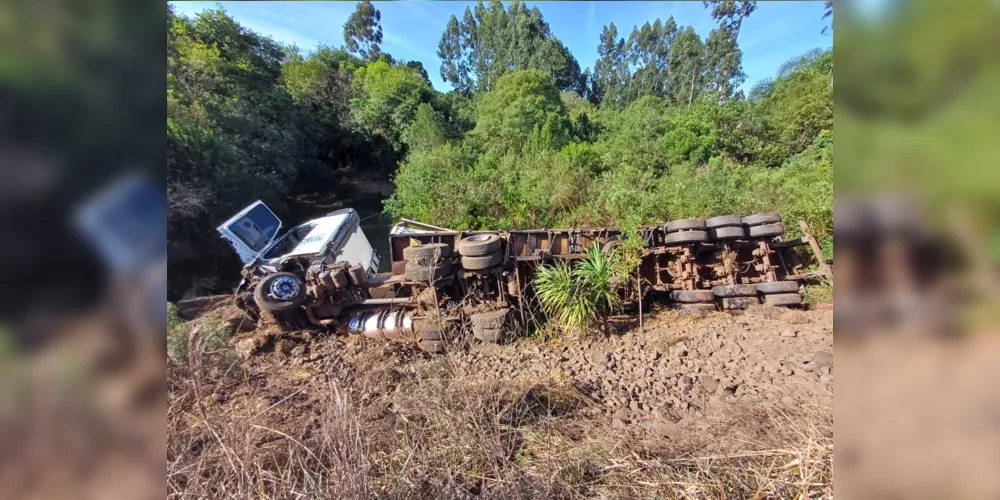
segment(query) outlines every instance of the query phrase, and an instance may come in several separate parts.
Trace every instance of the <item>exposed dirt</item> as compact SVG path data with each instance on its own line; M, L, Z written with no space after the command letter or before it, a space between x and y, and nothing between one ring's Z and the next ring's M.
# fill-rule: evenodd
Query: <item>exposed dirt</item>
M641 331L636 317L615 319L610 338L568 336L549 343L526 338L507 345L480 344L443 355L430 355L407 343L332 336L313 331L285 332L273 324L237 334L231 342L247 359L228 377L205 377L195 385L185 365L171 364L168 461L176 474L173 486L194 495L209 494L219 481L252 496L289 490L287 483L254 482L259 474L293 477L306 471L357 470L331 485L357 484L362 491L402 497L453 496L570 496L628 498L656 493L685 497L718 496L740 482L741 491L773 497L829 495L832 444L832 310L805 311L761 306L752 310L692 316L666 310L647 315ZM226 456L235 452L248 464L249 475L231 474ZM308 465L281 469L299 449L309 450ZM236 325L241 318L233 308L216 308L212 314ZM340 458L349 444L356 468L345 467ZM213 472L205 478L187 473L200 467ZM319 495L353 496L337 489ZM510 492L523 487L532 494Z
M694 316L665 310L646 317L641 331L636 317L618 321L611 337L565 338L548 344L527 339L504 345L481 344L446 356L430 356L409 345L357 338L316 337L314 332L285 333L270 327L239 335L232 341L244 355L256 351L245 363L251 384L241 384L217 398L228 400L248 396L274 403L291 390L308 393L311 385L327 386L330 381L357 387L359 371L365 374L362 395L365 400L392 393L403 379L433 376L480 377L485 380L510 379L550 379L573 386L592 403L582 411L587 414L612 416L612 425L640 424L647 430L724 414L737 402L741 407L761 402L788 408L803 406L832 407L833 372L832 367L833 325L831 310L806 311L764 306L745 311Z
M779 402L788 407L808 404L827 406L832 405L832 311L809 312L764 307L744 313L717 313L698 318L666 310L646 321L643 330L639 332L636 318L628 322L629 333L594 341L574 339L555 345L478 346L458 359L458 372L478 373L485 377L549 377L569 379L598 404L591 412L615 413L615 424L647 418L678 421L688 417L702 417L736 401L751 403L758 401Z

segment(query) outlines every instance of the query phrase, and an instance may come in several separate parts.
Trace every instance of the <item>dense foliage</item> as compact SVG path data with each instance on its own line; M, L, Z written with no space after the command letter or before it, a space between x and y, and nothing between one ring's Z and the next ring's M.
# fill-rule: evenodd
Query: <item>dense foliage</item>
M737 90L744 80L737 39L742 21L755 11L755 2L705 2L719 24L704 41L691 27L657 19L622 37L611 23L596 42L600 59L584 71L550 30L537 8L494 1L467 9L463 21L453 17L445 24L439 50L442 77L456 89L445 94L433 90L422 63L397 61L381 50L381 13L363 1L344 26L345 48L317 47L305 54L240 26L223 11L208 10L192 18L168 15L168 178L171 293L174 297L195 283L221 288L231 285L239 267L233 252L216 236L213 228L245 205L261 198L283 215L285 200L302 193L337 190L343 183L364 175L394 179L397 191L385 203L387 213L456 229L545 227L652 223L677 218L776 210L789 220L807 219L830 252L832 224L832 50L814 50L785 64L773 79L758 83L745 95Z

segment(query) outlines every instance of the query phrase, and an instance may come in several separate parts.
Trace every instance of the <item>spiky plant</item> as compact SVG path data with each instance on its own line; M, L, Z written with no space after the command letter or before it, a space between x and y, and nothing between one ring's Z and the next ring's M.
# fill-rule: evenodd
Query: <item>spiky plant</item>
M587 325L594 312L594 305L586 296L577 279L575 279L573 270L570 265L565 262L560 261L548 266L540 266L535 283L538 298L546 314L557 321L560 325L569 330L581 328Z
M607 335L607 315L621 303L616 291L616 284L619 279L613 259L602 254L597 243L586 251L586 257L572 266L564 262L557 262L550 266L542 266L539 270L535 285L540 303L547 314L568 330L586 328L599 319L603 321L604 331Z

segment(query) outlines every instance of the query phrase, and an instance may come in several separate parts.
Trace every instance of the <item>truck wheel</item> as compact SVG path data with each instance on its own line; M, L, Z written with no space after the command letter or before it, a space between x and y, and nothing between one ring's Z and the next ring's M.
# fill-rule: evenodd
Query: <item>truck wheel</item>
M778 306L787 306L798 305L802 303L802 297L797 293L780 293L778 294L774 294L764 295L764 301L768 304Z
M461 261L462 267L467 270L485 270L490 269L503 263L503 253L499 252L495 252L491 254L483 256L462 256Z
M474 326L473 333L475 338L481 342L490 343L501 343L503 328L488 329L484 328L475 328Z
M674 302L689 304L694 303L710 303L714 301L714 293L710 290L674 290L671 295Z
M445 343L441 341L426 340L422 340L418 342L418 347L423 350L429 353L434 354L444 353L446 349L445 348Z
M742 296L738 297L721 298L721 302L723 310L737 310L744 309L752 305L756 305L760 303L756 296L751 297Z
M474 328L485 329L497 329L502 328L506 321L510 308L506 308L495 311L472 314L468 317Z
M714 303L683 303L681 304L675 304L674 309L683 312L715 312L716 310Z
M746 232L742 226L735 226L731 227L719 227L708 230L710 240L718 241L723 240L744 239L746 236Z
M785 233L783 223L778 223L758 225L749 227L748 232L749 237L753 238L760 237L771 237L780 236Z
M447 244L441 243L430 243L407 247L403 249L403 260L423 266L435 264L439 258L443 258L449 256L451 252L450 248Z
M708 239L707 232L703 230L692 230L690 231L676 232L667 234L664 239L664 243L667 245L688 244L705 242Z
M499 235L495 234L477 234L465 238L459 241L457 245L457 250L460 255L465 256L485 256L498 251L501 247L501 240Z
M742 218L742 224L749 226L757 226L765 224L773 224L782 222L782 219L778 213L772 212L762 213L746 216Z
M724 215L705 219L705 226L710 229L723 227L738 226L742 226L743 222L741 217L736 215Z
M797 293L799 289L799 284L795 281L778 281L776 282L760 283L756 285L758 291L763 294L792 293Z
M758 290L756 286L752 284L739 284L735 285L716 286L712 288L712 293L716 296L721 298L740 297L756 297Z
M306 298L306 286L302 279L293 273L281 272L266 276L259 282L254 291L254 300L262 310L272 313L279 313L293 311L299 308L304 302Z
M446 261L437 266L425 266L407 265L405 272L406 278L410 281L422 282L437 281L450 275L452 271L451 264Z
M706 229L706 224L704 219L682 219L667 222L665 226L665 232L670 233L683 230L702 230Z

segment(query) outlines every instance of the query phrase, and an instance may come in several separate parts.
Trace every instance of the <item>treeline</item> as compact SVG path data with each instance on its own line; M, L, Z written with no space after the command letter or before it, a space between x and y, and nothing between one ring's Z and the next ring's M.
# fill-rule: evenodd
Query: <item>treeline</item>
M168 170L170 290L174 298L195 283L222 290L239 276L234 253L215 235L214 226L253 200L262 199L282 215L288 198L307 192L334 191L345 181L364 176L394 179L397 191L385 204L387 213L460 229L652 223L672 218L777 210L789 218L806 218L825 239L832 228L832 52L817 50L788 62L774 79L762 82L745 95L736 90L744 80L736 40L743 20L754 12L755 2L707 2L719 24L703 42L692 28L657 19L620 38L614 25L606 26L599 41L599 61L585 70L548 27L538 10L519 2L479 4L447 22L439 47L441 77L455 87L448 94L434 91L420 62L397 61L382 50L381 13L365 0L344 25L344 48L318 47L307 55L242 27L222 11L210 10L191 17L168 14Z

